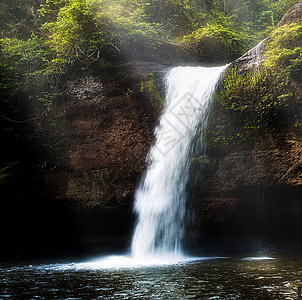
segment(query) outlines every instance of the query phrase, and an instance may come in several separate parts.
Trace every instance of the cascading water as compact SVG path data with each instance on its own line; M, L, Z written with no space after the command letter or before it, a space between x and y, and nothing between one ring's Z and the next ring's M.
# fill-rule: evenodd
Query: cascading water
M259 68L264 59L263 55L264 43L267 40L265 39L260 42L254 47L248 51L243 55L236 60L236 62L240 65L242 69L247 70L253 69L257 71Z
M149 165L145 175L136 192L134 209L138 217L131 247L133 258L164 257L182 257L182 248L181 244L183 239L186 204L186 195L185 191L189 173L191 146L197 130L201 126L201 133L206 126L210 100L221 73L226 69L227 66L210 68L198 67L180 67L174 68L166 75L166 103L160 122L155 131L155 144L151 149L148 157Z

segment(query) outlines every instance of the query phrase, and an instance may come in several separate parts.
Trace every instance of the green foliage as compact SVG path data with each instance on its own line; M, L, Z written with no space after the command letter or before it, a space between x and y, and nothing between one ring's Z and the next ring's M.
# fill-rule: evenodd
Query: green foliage
M261 40L268 36L269 32L274 28L288 9L298 2L295 0L281 0L277 1L271 0L267 0L263 1L259 0L252 0L248 1L242 0L216 0L216 8L218 11L222 11L232 19L234 24L245 40L249 48L257 44Z
M215 110L220 112L220 118L208 131L209 144L216 146L220 144L224 145L241 143L245 142L246 137L256 136L260 133L276 131L289 124L287 113L289 104L293 96L291 92L275 83L275 77L264 67L257 70L241 71L236 67L232 67L226 74L219 92L215 95L214 104Z
M44 3L42 2L38 10L37 11L39 18L39 23L53 22L56 21L58 13L59 13L60 9L64 7L70 1L66 0L45 0Z
M48 114L53 131L58 127L57 120L64 117L50 110L61 98L61 89L65 74L72 74L74 70L88 70L91 64L97 62L100 67L115 60L140 59L169 62L170 49L167 45L191 51L193 57L207 62L230 61L237 57L268 34L277 23L288 8L296 2L292 0L247 0L166 0L3 0L0 4L0 16L2 21L0 25L0 91L1 95L0 106L0 131L13 148L16 143L19 127L2 116L15 120L20 119L23 108L30 104L39 115L41 108ZM216 104L234 117L231 125L228 118L221 120L221 128L231 128L242 116L244 121L244 130L260 130L260 121L277 123L279 111L285 108L287 103L292 96L286 87L290 78L299 78L301 71L301 29L294 25L276 29L268 40L266 66L273 74L262 71L258 74L242 74L235 70L226 76L225 87L217 97ZM151 75L149 80L142 84L141 91L148 96L156 107L160 107L162 102L154 83L154 79ZM225 135L225 140L244 140L244 132L232 132L232 136ZM18 159L4 157L1 162L17 161ZM277 78L280 89L272 84L273 78ZM296 40L298 44L292 45L290 40ZM130 96L131 90L127 90L126 94ZM297 117L295 123L300 126Z
M57 72L53 70L52 56L53 58L53 51L44 43L42 38L33 34L31 37L25 40L14 38L1 39L2 51L2 61L8 66L10 77L15 78L10 84L7 96L7 101L16 102L15 100L17 93L29 93L28 100L38 100L42 106L49 106L51 103L53 98L57 96L56 81Z
M227 110L239 113L241 119L245 121L244 126L247 128L258 128L270 126L276 127L281 125L278 118L278 112L286 107L288 98L280 95L279 87L274 87L272 75L268 73L265 68L257 71L239 72L237 68L232 68L228 73L224 81L219 100L220 104Z
M3 116L9 117L18 114L21 108L19 99L18 94L19 96L19 87L18 78L12 76L12 68L8 64L4 64L0 62L0 96L1 94L0 101L0 136L5 138L15 134L15 128L9 126Z
M295 0L282 0L274 1L272 0L270 1L265 2L267 6L267 9L272 11L274 24L273 22L273 26L277 25L277 22L279 22L286 11L299 2Z
M103 20L103 26L98 26L99 31L106 28L107 32L104 44L108 47L104 50L110 51L110 55L124 55L128 58L140 58L144 53L148 53L151 58L153 54L162 43L167 40L166 35L162 28L162 25L155 22L150 23L145 21L145 13L141 5L132 1L127 1L123 2L117 1L104 1L102 5L102 13L98 14L97 20Z
M265 67L269 69L275 81L275 86L278 86L278 98L281 101L287 101L291 100L291 104L286 111L288 118L288 123L293 131L301 138L302 136L302 128L301 124L302 116L302 111L300 103L300 94L293 95L292 85L297 83L301 85L302 79L302 23L294 23L276 28L269 37L265 44L266 48L265 59L264 63Z
M265 44L266 48L265 59L264 63L266 67L270 70L275 77L279 85L286 86L290 78L301 78L302 68L302 24L295 23L286 25L276 28L269 37Z
M28 73L32 73L37 65L41 66L36 75L40 77L58 76L66 71L71 64L77 63L88 64L96 59L119 59L124 56L134 59L141 58L143 53L152 58L152 51L158 51L162 45L170 41L177 43L182 39L182 45L189 46L196 56L205 56L205 60L209 61L213 58L207 54L210 52L215 53L214 62L219 55L225 60L231 60L241 54L252 44L263 36L263 32L267 33L293 1L289 0L281 0L277 2L256 0L249 2L239 0L235 3L231 1L175 0L162 1L158 0L49 0L42 1L34 0L12 0L17 6L10 9L7 1L0 5L0 13L14 15L13 22L5 19L3 32L7 35L8 29L17 26L22 26L24 20L29 18L31 26L26 25L27 30L31 31L31 35L26 35L22 38L11 30L12 36L11 44L16 43L16 47L12 47L15 54L19 48L19 53L26 48L27 54L22 56L20 62L16 55L12 58L23 68L27 62ZM211 46L213 50L208 51Z
M94 20L95 8L93 5L89 5L88 1L82 0L76 1L64 1L65 5L58 9L56 19L51 22L45 22L42 26L42 30L47 32L48 38L46 41L47 45L55 52L55 56L52 61L53 64L58 65L72 62L77 59L84 59L96 51L96 44L102 42L102 37L96 33L96 25ZM44 9L40 13L41 16L45 15L48 11ZM50 10L50 14L54 14L54 10ZM48 5L50 5L52 1L48 1ZM60 1L59 4L62 5L63 1Z
M41 0L2 0L0 3L0 16L1 20L0 25L0 36L24 38L28 38L36 28L34 20L35 10L41 5Z
M147 96L150 100L153 107L159 112L162 110L163 106L163 100L156 86L154 76L151 72L151 74L149 74L149 80L147 81L141 82L140 91L143 95Z
M3 167L0 167L0 187L8 184L11 179L15 176L16 170L19 164L19 162L15 161L13 162L6 163Z
M1 109L3 104L8 102L11 95L15 95L18 89L18 84L11 75L11 72L12 68L6 63L0 62L0 88L1 100L0 104L1 104L0 108L0 112L3 110Z
M301 123L302 113L299 99L300 95L294 95L292 85L294 81L301 83L302 79L302 24L298 23L294 23L275 28L264 44L266 49L263 64L259 69L255 70L241 71L236 67L231 68L225 76L220 91L216 96L214 102L215 110L220 112L219 115L222 116L208 131L209 140L212 145L221 145L241 143L245 142L245 137L255 136L266 131L275 131L280 129L286 127L295 132L301 136L302 131Z
M45 68L47 67L51 58L51 51L44 45L43 40L39 37L33 34L30 38L24 40L16 38L6 38L1 40L2 50L2 60L22 76Z
M198 29L194 31L189 35L185 36L183 40L182 39L182 44L187 46L191 49L193 49L193 52L198 53L198 56L204 60L209 62L218 61L230 61L238 56L242 53L244 48L243 43L239 34L221 25L209 25Z
M181 0L170 0L166 1L152 0L145 0L141 2L143 10L145 14L145 20L150 23L162 24L167 32L175 36L180 36L199 27L205 23L206 17L205 7L204 6L203 1Z

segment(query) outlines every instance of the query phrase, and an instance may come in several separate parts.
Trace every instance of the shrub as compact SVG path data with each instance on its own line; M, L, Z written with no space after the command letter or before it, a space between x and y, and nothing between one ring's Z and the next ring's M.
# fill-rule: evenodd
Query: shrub
M208 62L215 62L230 61L239 56L242 52L244 46L239 34L221 25L208 25L194 31L190 34L184 37L182 44L197 53L202 60Z

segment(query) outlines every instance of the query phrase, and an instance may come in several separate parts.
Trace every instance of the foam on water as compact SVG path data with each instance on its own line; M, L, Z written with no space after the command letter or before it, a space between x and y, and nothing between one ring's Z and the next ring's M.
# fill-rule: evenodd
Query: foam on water
M174 265L181 265L204 260L212 260L226 258L224 257L179 257L177 260L174 256L173 258L167 257L151 257L148 259L137 259L131 256L115 255L111 255L98 258L84 262L75 263L47 264L36 266L29 266L37 269L62 271L67 270L95 270L118 269L131 269L135 268L156 267L162 267Z
M181 256L177 258L176 257L162 256L158 257L154 256L148 258L140 259L135 258L129 255L110 255L96 258L81 262L75 262L59 263L35 265L29 265L21 267L16 267L10 268L10 271L17 271L21 269L26 270L36 270L45 272L50 271L65 271L72 270L70 271L93 270L107 270L147 268L160 267L178 266L205 261L227 259L233 259L230 257L219 256L207 257L197 257ZM258 256L254 257L247 257L240 259L243 261L266 261L278 259L268 256Z
M275 258L267 256L257 256L255 257L248 257L241 259L244 260L252 261L269 260L275 260Z

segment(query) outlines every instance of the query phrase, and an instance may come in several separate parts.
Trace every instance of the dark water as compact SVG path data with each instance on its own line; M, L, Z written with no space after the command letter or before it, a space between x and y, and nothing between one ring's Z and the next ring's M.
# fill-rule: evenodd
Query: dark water
M102 263L74 264L30 265L19 266L0 265L0 299L174 299L298 299L298 289L302 284L302 257L290 257L275 257L271 259L250 260L245 258L214 258L167 265L126 267L121 268L115 267L102 267Z

